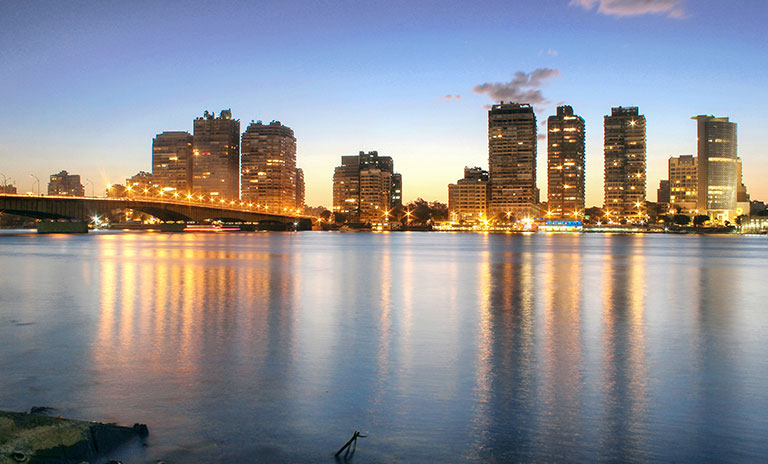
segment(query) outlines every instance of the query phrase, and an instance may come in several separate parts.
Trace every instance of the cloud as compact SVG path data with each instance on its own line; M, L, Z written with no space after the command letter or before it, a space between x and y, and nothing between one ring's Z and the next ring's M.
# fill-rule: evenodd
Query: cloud
M487 94L494 102L505 101L528 103L535 105L549 104L551 102L543 96L541 89L546 83L550 79L560 75L559 69L539 68L529 73L521 72L516 72L513 79L508 82L485 83L474 86L473 91L478 94Z
M674 18L680 18L684 17L683 0L571 0L569 5L576 6L580 6L585 9L592 10L597 5L597 12L605 15L609 15L621 17L632 16L636 16L648 14L659 14Z
M454 95L448 94L442 97L445 100L450 100L454 99L457 100L461 99L461 95L458 94Z
M547 55L554 56L558 56L558 54L559 54L557 50L550 48L545 51L543 50L539 50L539 56L543 56L546 52Z

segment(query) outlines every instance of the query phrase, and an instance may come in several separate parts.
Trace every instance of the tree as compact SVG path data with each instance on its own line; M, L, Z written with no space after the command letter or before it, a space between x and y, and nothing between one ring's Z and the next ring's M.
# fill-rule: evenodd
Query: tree
M709 221L709 216L705 215L696 215L693 219L693 225L697 227L702 225Z
M437 201L429 202L419 197L418 199L408 204L407 209L411 212L410 221L411 224L430 224L436 221L447 220L449 217L448 205Z
M605 216L603 209L599 207L593 206L584 210L584 218L586 222L593 224L598 221L602 221Z
M675 224L683 226L690 224L691 220L692 219L688 216L683 214L675 214L672 219Z

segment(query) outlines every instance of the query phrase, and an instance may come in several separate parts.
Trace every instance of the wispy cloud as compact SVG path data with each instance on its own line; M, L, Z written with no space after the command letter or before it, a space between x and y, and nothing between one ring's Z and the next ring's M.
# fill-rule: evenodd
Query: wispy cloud
M552 103L542 95L541 88L546 85L548 80L560 75L559 69L539 68L529 73L521 72L516 72L513 79L508 82L485 83L474 86L473 91L478 94L487 94L494 102L503 101L509 101L539 105Z
M609 15L621 17L632 16L637 16L649 14L656 14L665 15L672 18L680 18L684 17L683 0L571 0L569 5L576 6L580 6L585 9L591 10L597 7L597 12L605 15Z
M458 94L454 95L448 94L442 97L445 100L457 100L461 99L461 95Z

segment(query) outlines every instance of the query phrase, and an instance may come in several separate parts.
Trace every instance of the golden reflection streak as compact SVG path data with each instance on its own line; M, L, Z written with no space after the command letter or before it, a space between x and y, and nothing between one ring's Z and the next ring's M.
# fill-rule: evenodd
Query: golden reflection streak
M112 331L114 330L115 320L117 285L117 262L111 259L107 260L102 259L100 269L101 277L99 285L101 292L100 298L101 302L98 318L97 340L93 354L97 364L107 362L109 354L114 352L114 339Z
M373 405L381 405L385 394L388 372L390 367L391 335L392 275L392 266L390 252L390 246L386 245L382 249L380 276L381 308L379 319L379 346L376 355L376 359L378 371L377 376L378 388L374 389L373 400Z
M483 445L485 432L489 429L491 420L490 416L492 379L493 336L491 328L491 288L492 284L491 255L489 248L489 235L482 235L483 249L478 255L477 286L479 293L477 299L478 303L477 342L476 351L477 355L474 392L475 414L473 421L477 443L474 448L479 450Z
M542 258L544 265L539 293L543 295L545 359L542 395L544 399L545 411L546 416L559 418L558 422L568 429L566 436L573 436L580 432L578 422L581 390L580 367L583 363L581 349L581 281L582 277L580 253L557 254L549 251ZM549 248L559 241L580 240L580 237L561 237L549 236L545 239ZM559 431L552 427L545 429L552 435L557 435ZM578 243L573 243L569 246L578 248Z
M609 441L621 442L624 448L630 449L635 447L626 440L639 439L642 434L640 430L631 430L643 422L641 416L644 411L646 394L645 387L646 380L644 330L645 285L645 266L642 247L642 237L632 237L632 248L640 248L632 251L627 264L623 263L609 252L603 255L603 316L604 336L603 387L605 396L604 427L608 428L601 438L612 451L621 455L627 450L615 450L615 443ZM622 266L626 266L627 280L622 282L623 272ZM614 243L621 238L611 238Z

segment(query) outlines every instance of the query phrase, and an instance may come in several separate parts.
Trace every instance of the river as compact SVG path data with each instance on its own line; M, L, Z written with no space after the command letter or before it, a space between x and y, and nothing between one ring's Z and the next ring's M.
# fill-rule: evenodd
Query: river
M368 437L359 439L353 462L633 462L666 461L759 462L768 452L768 238L743 236L479 234L443 233L98 233L83 235L0 234L0 410L27 410L32 406L51 406L64 417L149 425L148 446L123 449L123 462L334 462L333 454L357 429Z

